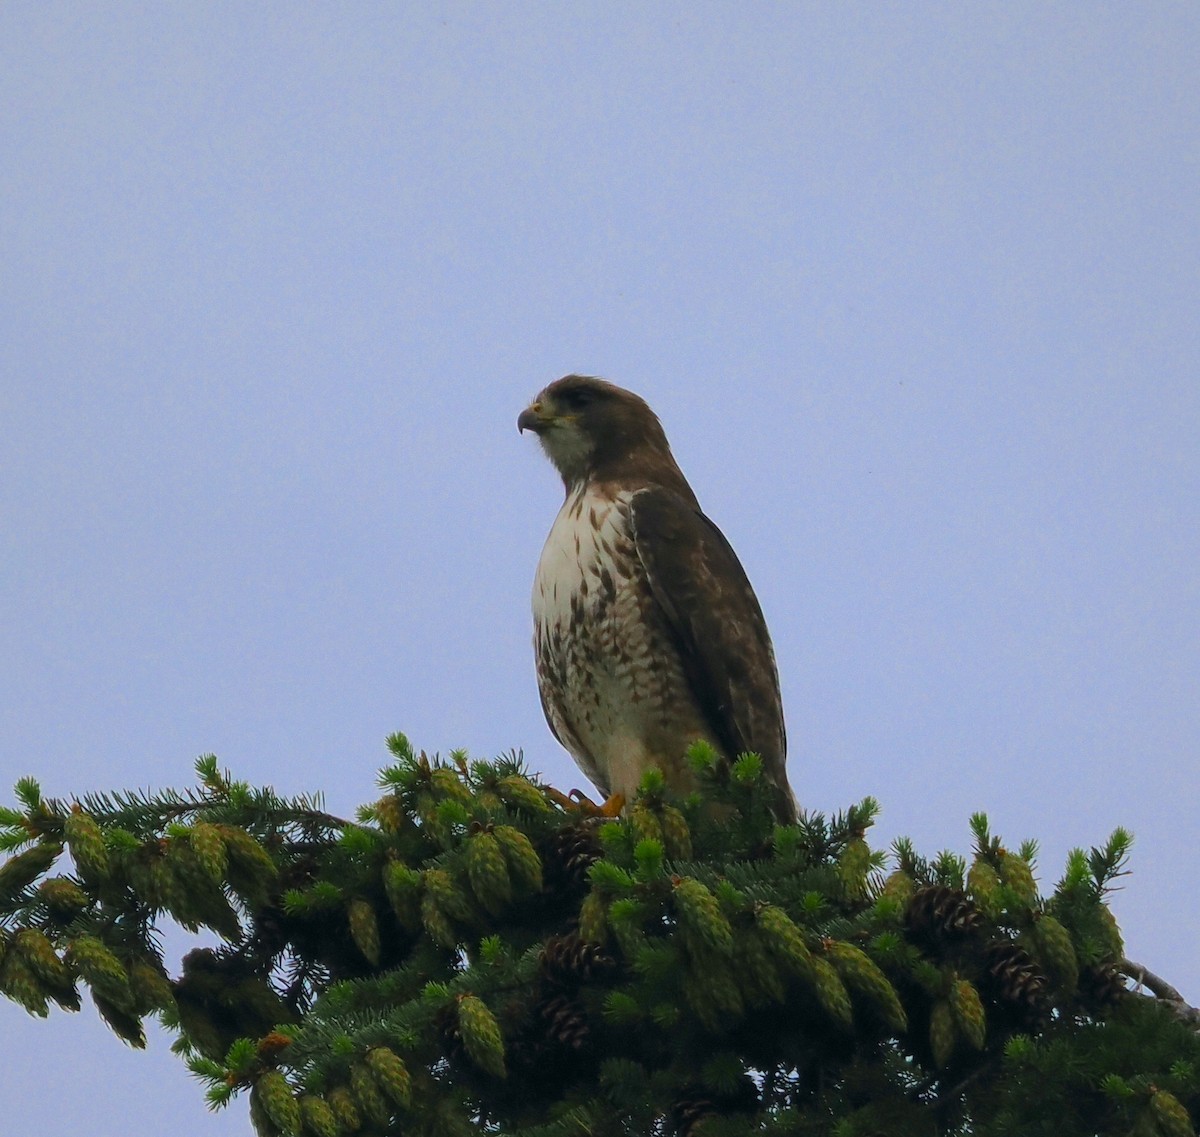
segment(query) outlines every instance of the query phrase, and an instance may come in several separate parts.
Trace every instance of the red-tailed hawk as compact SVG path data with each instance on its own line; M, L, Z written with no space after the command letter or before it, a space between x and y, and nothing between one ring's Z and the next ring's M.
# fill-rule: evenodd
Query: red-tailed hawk
M646 402L632 393L598 378L570 375L551 383L518 418L518 429L534 431L564 481L567 496L550 531L538 565L533 592L534 640L538 685L548 725L582 770L604 792L631 800L647 766L659 766L671 787L683 793L693 787L685 750L702 738L728 759L748 750L759 754L774 794L773 811L780 821L794 821L797 808L785 774L786 739L774 652L760 606L734 550L704 513L672 455L660 423Z

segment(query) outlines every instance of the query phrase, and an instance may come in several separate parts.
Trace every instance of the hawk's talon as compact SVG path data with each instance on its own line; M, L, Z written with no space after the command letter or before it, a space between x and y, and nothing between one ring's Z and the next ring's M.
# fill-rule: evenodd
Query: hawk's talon
M621 794L614 794L607 798L602 804L598 805L579 789L572 789L569 793L565 794L551 786L541 786L542 791L566 812L581 814L585 818L617 818L625 804L625 797Z
M603 804L598 805L590 799L580 790L574 788L569 795L574 804L574 808L587 816L593 817L614 818L618 817L625 804L625 798L623 794L615 793L608 797Z
M542 785L541 787L542 792L556 804L565 811L572 812L576 811L578 807L573 799L571 795L565 794L552 786ZM572 794L580 792L578 791L572 791Z

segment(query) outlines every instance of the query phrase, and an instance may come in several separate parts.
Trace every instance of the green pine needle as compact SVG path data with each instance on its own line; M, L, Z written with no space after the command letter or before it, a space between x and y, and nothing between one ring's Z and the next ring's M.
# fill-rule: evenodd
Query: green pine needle
M253 1084L291 1128L298 1108L313 1131L382 1129L393 1105L397 1130L461 1137L585 1137L701 1132L717 1137L802 1137L823 1133L993 1137L1052 1129L1056 1137L1105 1137L1185 1125L1181 1112L1200 1099L1200 1038L1153 997L1126 992L1117 971L1122 940L1104 896L1127 871L1131 837L1122 829L1091 851L1073 850L1054 895L1030 900L1027 876L976 812L966 834L975 854L1007 874L999 886L977 872L965 896L966 858L950 850L926 858L904 837L891 845L898 871L882 880L886 852L866 843L880 806L869 797L841 812L806 812L792 825L773 825L761 800L762 761L751 753L726 764L703 742L688 751L697 786L681 801L656 770L645 775L636 815L597 821L542 794L518 751L486 762L459 750L431 758L398 733L387 740L393 763L379 774L387 796L357 810L357 825L326 814L319 794L293 797L233 780L210 754L196 760L197 788L82 793L77 799L43 800L33 778L18 783L19 808L1 807L0 992L36 1015L93 988L114 1031L131 1038L141 1016L156 1010L212 1106L224 1106ZM172 925L219 929L216 944L164 959ZM1023 842L1019 857L1032 862L1037 845Z

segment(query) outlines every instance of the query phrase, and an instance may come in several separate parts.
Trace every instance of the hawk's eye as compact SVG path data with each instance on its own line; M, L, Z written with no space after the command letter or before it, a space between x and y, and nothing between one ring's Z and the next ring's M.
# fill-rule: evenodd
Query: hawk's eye
M569 410L576 411L580 410L593 402L595 392L587 388L573 388L561 392L560 397L561 401Z

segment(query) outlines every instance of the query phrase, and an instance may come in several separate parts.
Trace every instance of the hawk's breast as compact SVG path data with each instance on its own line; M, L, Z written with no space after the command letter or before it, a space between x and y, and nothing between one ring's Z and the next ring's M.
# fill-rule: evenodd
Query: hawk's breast
M685 780L683 750L696 737L712 738L685 677L675 644L650 589L634 540L629 509L635 491L604 492L590 485L570 493L553 524L539 562L533 590L534 641L539 689L553 731L599 788L631 797L646 766L657 765L677 784Z

